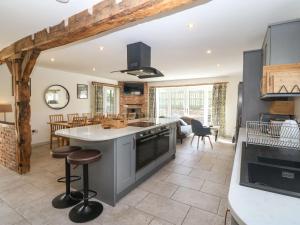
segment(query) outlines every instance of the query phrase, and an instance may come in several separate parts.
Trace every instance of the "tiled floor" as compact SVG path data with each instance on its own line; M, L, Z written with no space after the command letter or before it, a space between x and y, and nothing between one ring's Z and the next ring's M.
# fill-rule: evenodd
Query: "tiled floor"
M201 144L198 151L195 144L190 146L190 139L186 139L183 145L177 144L177 157L162 169L130 193L119 202L116 207L105 206L103 214L93 221L86 224L113 225L173 225L177 224L190 225L219 225L224 224L224 218L227 207L227 198L234 153L232 144L220 141L213 144L215 149L211 150L209 145ZM32 160L32 170L28 175L20 176L0 166L0 225L57 225L74 224L68 220L69 209L63 210L54 209L51 205L52 198L64 190L64 185L56 182L56 178L64 174L64 160L57 160L50 157L48 145L33 149Z

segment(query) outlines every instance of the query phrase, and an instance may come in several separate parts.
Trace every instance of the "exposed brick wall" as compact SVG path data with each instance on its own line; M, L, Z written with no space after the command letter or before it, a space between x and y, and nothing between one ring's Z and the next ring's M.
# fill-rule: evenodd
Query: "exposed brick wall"
M129 105L141 105L141 112L147 116L148 112L148 103L149 93L148 84L146 83L144 83L144 95L140 96L132 96L124 95L123 89L124 83L125 82L119 82L120 90L120 113L122 114L126 114L127 112L127 108L124 106Z
M16 132L15 125L13 124L8 124L0 122L0 164L12 170L17 171L16 148Z

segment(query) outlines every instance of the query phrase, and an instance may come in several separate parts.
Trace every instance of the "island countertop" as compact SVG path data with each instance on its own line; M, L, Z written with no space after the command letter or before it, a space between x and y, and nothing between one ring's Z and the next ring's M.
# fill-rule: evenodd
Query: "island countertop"
M94 142L99 141L104 141L114 139L125 136L148 130L157 127L177 122L178 120L174 119L164 118L152 118L148 119L143 119L139 121L154 122L156 125L148 127L139 127L129 126L124 128L114 129L115 128L109 129L105 129L100 125L93 125L81 127L65 129L57 131L54 133L57 135L64 137L78 140Z
M246 140L246 131L243 127L240 132L238 143L237 145L232 174L228 199L231 213L234 218L239 225L300 225L299 213L300 205L300 199L298 198L288 196L247 187L239 185L240 179L241 160L242 150L242 142Z

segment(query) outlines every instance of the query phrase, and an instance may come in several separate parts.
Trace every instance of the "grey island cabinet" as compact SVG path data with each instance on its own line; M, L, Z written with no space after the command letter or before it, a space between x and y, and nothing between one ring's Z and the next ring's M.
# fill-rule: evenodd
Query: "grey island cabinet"
M56 132L59 135L70 138L70 144L80 146L84 149L99 149L103 154L102 158L98 161L89 165L89 188L97 192L96 198L112 206L113 206L123 197L137 186L148 178L161 168L168 162L174 158L176 153L176 120L166 119L155 120L155 125L148 127L137 127L129 126L125 128L104 130L100 125L96 125L84 127L67 129ZM137 138L142 135L162 130L164 128L166 134L163 139L159 139L162 131L157 136L157 147L146 149L148 153L143 146L139 152L139 143ZM156 152L156 148L160 148L165 145L166 151L162 154L149 160L146 165L141 168L137 168L138 157L142 159L150 155L151 151ZM82 175L82 169L80 166L72 171L73 175ZM73 188L78 190L82 189L82 182L73 182ZM158 141L165 141L164 144ZM154 143L155 138L152 138Z

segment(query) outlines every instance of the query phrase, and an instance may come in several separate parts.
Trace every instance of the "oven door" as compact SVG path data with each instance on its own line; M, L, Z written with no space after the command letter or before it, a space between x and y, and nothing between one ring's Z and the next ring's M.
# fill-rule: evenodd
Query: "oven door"
M144 167L153 161L156 157L156 153L157 139L158 137L155 133L154 135L150 135L136 140L136 171L137 171Z
M169 152L170 144L170 130L168 129L158 133L157 146L156 155L156 159L157 158L166 153Z

